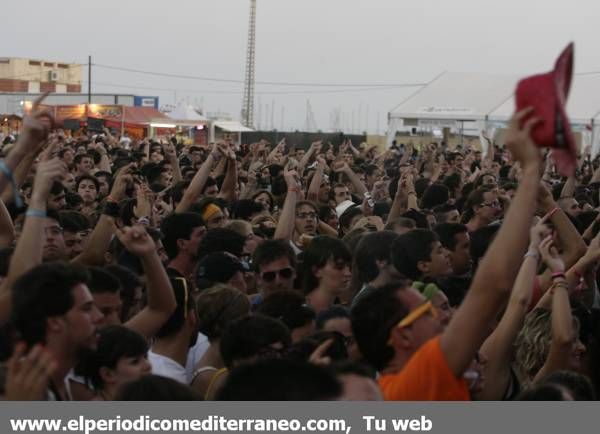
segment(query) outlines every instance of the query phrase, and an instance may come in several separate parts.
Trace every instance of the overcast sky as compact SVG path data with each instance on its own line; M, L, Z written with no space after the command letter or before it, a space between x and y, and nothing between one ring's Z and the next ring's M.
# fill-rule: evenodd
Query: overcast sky
M427 82L445 70L526 74L550 69L557 55L570 40L576 42L576 72L600 71L600 4L591 0L552 2L545 0L417 0L258 0L256 81L365 85ZM89 53L96 64L175 74L243 80L250 0L110 0L98 1L54 0L50 2L8 2L2 9L0 36L3 45L0 55L85 63ZM343 130L384 131L388 111L416 89L400 88L349 92L352 87L294 87L287 85L257 85L255 119L261 111L261 126L271 126L271 107L274 101L274 128L282 129L282 107L285 130L305 128L307 98L312 106L317 128L330 129L333 110L340 110ZM163 104L171 104L176 100L186 100L209 111L223 111L239 117L243 85L160 77L115 71L98 67L93 69L93 91L159 95ZM169 90L138 89L132 86L157 88Z

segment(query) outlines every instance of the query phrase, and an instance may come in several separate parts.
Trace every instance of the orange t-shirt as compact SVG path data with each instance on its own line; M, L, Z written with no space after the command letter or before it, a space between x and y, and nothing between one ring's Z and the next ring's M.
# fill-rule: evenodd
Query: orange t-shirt
M439 336L428 341L410 358L408 362L399 372L381 376L378 381L385 400L430 401L461 401L470 400L468 386L464 378L457 378L451 370L443 353L440 344Z

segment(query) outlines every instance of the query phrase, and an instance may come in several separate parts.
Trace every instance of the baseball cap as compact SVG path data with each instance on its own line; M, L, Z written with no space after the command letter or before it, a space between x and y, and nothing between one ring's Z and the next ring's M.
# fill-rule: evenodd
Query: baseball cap
M230 253L226 252L215 252L207 255L198 263L196 274L196 284L198 289L204 289L209 287L216 283L225 283L231 279L237 271L246 272L250 271L249 265L242 261Z

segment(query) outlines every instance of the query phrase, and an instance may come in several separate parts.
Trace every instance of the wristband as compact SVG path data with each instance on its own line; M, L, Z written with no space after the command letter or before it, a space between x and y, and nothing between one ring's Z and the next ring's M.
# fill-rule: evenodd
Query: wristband
M104 208L102 214L108 215L108 216L116 218L119 217L120 212L120 208L118 203L109 201L107 201L104 206Z
M539 258L539 254L538 251L531 249L529 250L528 250L524 256L524 258L531 257L538 259Z
M287 192L294 192L299 193L300 191L301 190L297 187L291 187L293 188L288 188Z
M553 272L551 276L553 280L557 278L567 279L564 272Z
M148 226L150 225L150 220L146 217L142 217L137 220L137 223L141 225Z
M28 208L25 214L27 216L25 217L45 218L47 215L45 210L41 210L30 208Z
M107 202L118 203L118 201L114 199L111 195L108 195L106 198L106 200Z

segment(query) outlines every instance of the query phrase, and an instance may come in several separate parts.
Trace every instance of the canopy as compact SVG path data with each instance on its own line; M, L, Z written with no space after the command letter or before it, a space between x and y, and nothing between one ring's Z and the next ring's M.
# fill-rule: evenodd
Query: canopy
M227 132L249 132L253 131L252 129L247 127L236 121L215 121L213 125Z
M158 110L152 107L135 107L123 106L124 110L124 117L123 121L126 123L141 125L147 125L160 119L161 120L166 121L170 119Z
M389 119L417 119L474 121L483 119L506 100L511 94L518 80L518 76L510 76L487 74L445 72L416 92L391 111Z
M204 122L208 122L208 119L201 115L191 106L187 104L179 104L175 109L166 115L170 118L179 121L187 121Z
M389 114L388 143L393 141L399 126L418 126L424 123L431 122L443 126L461 126L459 122L476 122L480 129L485 129L503 124L510 118L515 109L514 94L517 82L526 75L509 75L445 72L420 89L393 109ZM600 152L600 73L574 74L568 101L567 112L574 127L580 131L587 132L588 138L584 140L584 145L591 144L594 157Z

